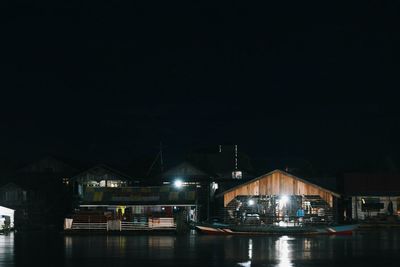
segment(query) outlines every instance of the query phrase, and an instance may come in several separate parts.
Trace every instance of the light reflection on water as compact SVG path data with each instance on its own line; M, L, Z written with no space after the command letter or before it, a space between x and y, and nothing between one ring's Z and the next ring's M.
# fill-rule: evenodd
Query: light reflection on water
M292 254L291 256L292 251L291 244L288 242L295 239L294 238L290 238L287 236L281 236L274 241L275 243L275 255L271 258L276 260L276 264L273 266L280 267L292 267L293 265L291 260ZM249 238L248 243L248 261L238 263L239 266L248 267L252 266L253 250L253 240ZM268 259L266 259L266 262L268 262Z
M294 239L291 239L287 236L281 236L276 242L276 250L278 254L278 256L277 258L279 262L277 266L280 267L292 267L293 265L291 261L291 255L292 251L291 246L288 241Z
M0 235L0 266L14 266L14 233L10 233L9 235Z
M399 253L400 231L379 231L381 232L366 233L349 236L287 237L289 236L254 237L189 235L183 236L168 235L94 236L64 236L59 234L39 233L25 234L19 233L6 236L0 236L0 266L31 266L35 265L48 266L100 267L105 266L146 266L237 266L252 267L257 266L278 267L315 266L361 266L365 267L381 265L385 266L397 266L400 259Z
M252 239L249 239L248 244L248 258L249 260L245 262L241 262L237 264L244 267L248 267L251 266L251 262L253 253L253 248Z

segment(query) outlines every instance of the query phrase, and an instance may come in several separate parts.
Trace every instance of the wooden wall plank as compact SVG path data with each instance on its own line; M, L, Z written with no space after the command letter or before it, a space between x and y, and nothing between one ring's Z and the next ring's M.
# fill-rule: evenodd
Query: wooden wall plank
M256 195L318 195L327 202L331 207L333 204L333 197L330 193L312 185L313 184L307 184L299 180L293 178L280 172L274 172L248 184L246 184L237 188L232 191L228 192L224 195L224 207L237 196L242 195L249 195L247 196Z

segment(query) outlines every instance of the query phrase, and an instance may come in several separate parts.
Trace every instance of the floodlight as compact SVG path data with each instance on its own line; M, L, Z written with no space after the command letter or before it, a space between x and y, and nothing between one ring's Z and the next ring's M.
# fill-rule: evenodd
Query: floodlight
M280 201L282 204L286 204L289 200L289 197L285 195L284 195L280 197Z
M174 181L174 185L176 188L180 188L184 185L183 184L182 180L178 179Z

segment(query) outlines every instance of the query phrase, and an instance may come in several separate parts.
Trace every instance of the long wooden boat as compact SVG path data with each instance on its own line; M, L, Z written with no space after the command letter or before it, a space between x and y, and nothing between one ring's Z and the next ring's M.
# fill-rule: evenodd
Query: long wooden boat
M316 227L265 227L261 226L257 227L245 226L225 226L220 224L218 225L213 225L196 225L196 227L201 233L211 235L350 235L358 228L357 224L348 225L344 225Z

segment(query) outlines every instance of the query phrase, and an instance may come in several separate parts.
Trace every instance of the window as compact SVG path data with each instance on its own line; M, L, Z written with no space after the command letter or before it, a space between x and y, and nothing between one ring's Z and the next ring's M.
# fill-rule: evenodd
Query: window
M121 187L125 185L125 182L124 182L120 180L101 180L99 184L100 187Z

